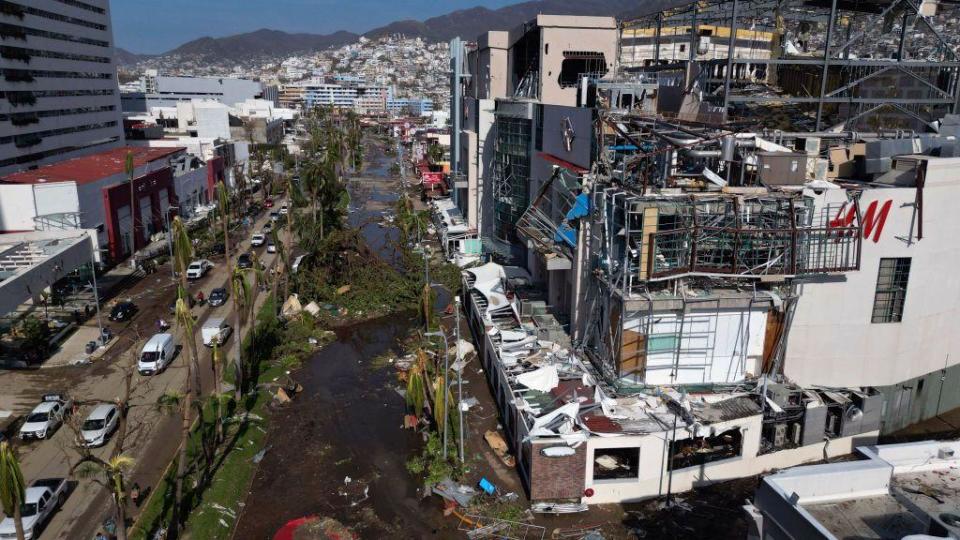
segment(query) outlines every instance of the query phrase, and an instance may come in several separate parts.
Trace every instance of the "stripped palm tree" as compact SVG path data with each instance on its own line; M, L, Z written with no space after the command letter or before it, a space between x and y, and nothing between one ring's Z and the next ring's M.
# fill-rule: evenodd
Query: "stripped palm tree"
M89 454L75 468L74 473L80 478L91 479L107 489L111 494L114 504L117 524L116 531L116 540L126 540L127 536L126 529L126 509L125 505L126 493L125 476L128 471L132 469L135 463L134 459L125 455L116 455L104 460Z
M183 222L179 217L175 217L171 225L174 266L180 274L181 281L175 306L175 318L177 326L182 330L187 346L188 358L186 363L188 388L185 394L186 405L181 412L181 444L179 450L177 473L175 481L175 500L170 528L175 538L180 526L180 512L183 500L183 483L187 468L187 449L192 421L190 405L195 393L199 395L201 388L198 365L198 356L196 348L195 321L190 310L187 294L186 271L193 254L192 245ZM189 388L194 377L193 388Z
M5 514L13 519L17 538L19 540L25 539L21 515L21 506L24 502L26 487L17 457L7 441L0 442L0 503Z
M236 326L238 334L238 339L237 348L242 350L243 344L243 316L246 312L247 307L253 300L252 292L246 279L245 272L238 267L234 267L230 277L230 283L236 317ZM238 352L237 358L235 364L235 379L236 383L235 392L235 398L238 404L242 398L244 391L245 372L244 365L241 361L241 354Z
M225 249L225 259L231 271L231 287L232 285L232 275L235 271L231 254L229 234L229 194L224 183L221 181L217 187L218 204L222 210L220 216ZM235 319L234 326L239 333L241 326L241 315L238 309L234 309L234 315ZM236 355L235 366L242 366L242 346L238 345L236 348ZM241 393L240 385L242 382L242 373L238 369L237 378L237 394L238 400ZM242 170L238 170L239 177L243 176ZM236 297L233 298L236 306Z

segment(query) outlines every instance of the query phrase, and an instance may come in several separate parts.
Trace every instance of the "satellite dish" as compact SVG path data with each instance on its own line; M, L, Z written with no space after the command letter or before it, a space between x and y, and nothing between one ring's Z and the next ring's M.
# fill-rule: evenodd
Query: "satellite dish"
M861 420L863 416L863 412L859 407L855 406L850 406L847 410L845 414L847 422L856 422Z

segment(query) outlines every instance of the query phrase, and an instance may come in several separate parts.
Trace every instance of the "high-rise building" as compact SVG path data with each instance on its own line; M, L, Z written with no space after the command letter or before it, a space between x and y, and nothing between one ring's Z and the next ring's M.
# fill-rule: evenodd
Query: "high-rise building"
M0 175L69 158L101 151L122 145L124 138L113 48L113 39L108 0L6 0L0 14L0 38L4 39L0 58Z

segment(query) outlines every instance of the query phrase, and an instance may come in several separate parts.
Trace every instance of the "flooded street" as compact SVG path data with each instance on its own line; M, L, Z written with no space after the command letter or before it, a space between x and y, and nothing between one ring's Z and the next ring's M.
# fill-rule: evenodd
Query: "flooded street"
M294 375L305 389L292 403L274 413L270 423L268 449L251 487L235 537L241 540L261 540L272 537L279 528L292 519L313 515L333 518L355 530L362 538L421 538L436 535L442 517L431 500L421 501L417 493L418 485L405 468L406 459L420 452L421 436L402 427L405 404L391 364L375 360L385 354L396 357L400 352L398 344L418 321L415 313L399 313L336 330L337 340L320 350ZM399 184L386 178L390 160L376 153L362 178L350 181L351 207L349 226L360 227L372 248L389 262L395 255L396 228L379 226L381 213L392 210Z

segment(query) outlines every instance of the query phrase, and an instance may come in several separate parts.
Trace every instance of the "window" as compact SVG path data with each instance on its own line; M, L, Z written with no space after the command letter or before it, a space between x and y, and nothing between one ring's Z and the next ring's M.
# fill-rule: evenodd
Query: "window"
M564 51L558 82L561 88L574 87L580 83L580 79L585 75L591 75L599 78L605 75L608 71L604 53L600 52L582 51Z
M535 135L535 148L538 152L543 150L543 127L544 121L543 114L544 116L543 104L535 104L535 120L536 124Z
M639 448L607 448L594 450L593 479L596 480L637 479L639 475Z
M900 322L902 318L911 263L911 258L882 258L880 262L872 316L872 323L881 323Z
M742 451L742 434L738 427L711 437L698 437L672 442L672 455L667 470L677 470L689 467L700 466L713 462L740 456Z

